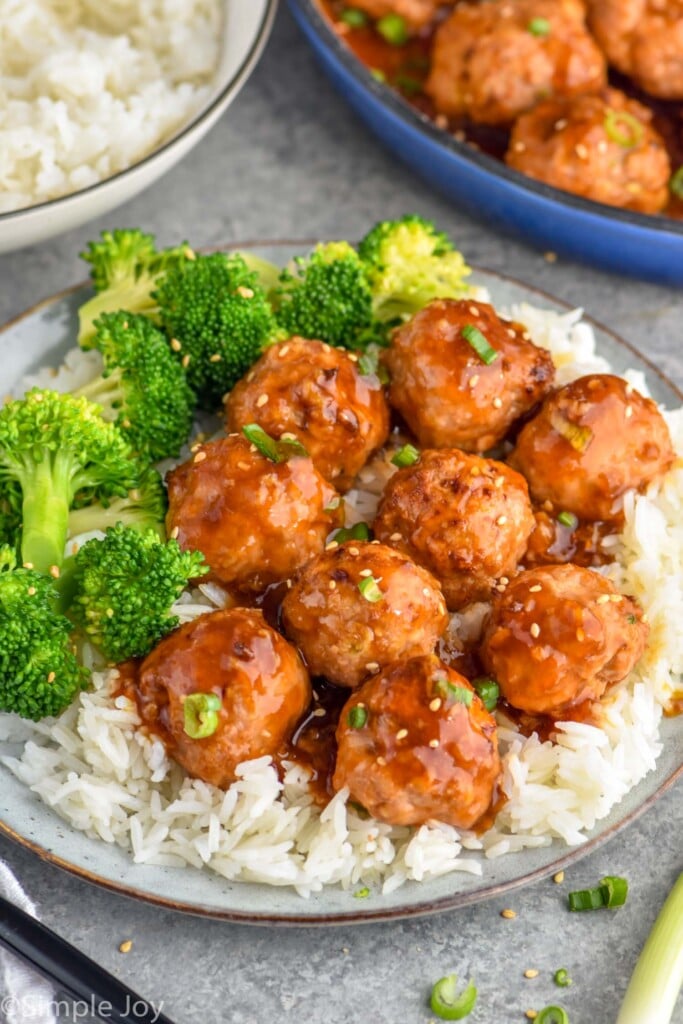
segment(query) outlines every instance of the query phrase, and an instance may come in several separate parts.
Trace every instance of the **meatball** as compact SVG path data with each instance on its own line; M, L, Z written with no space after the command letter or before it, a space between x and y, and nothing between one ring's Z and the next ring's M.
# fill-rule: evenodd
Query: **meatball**
M375 375L362 376L356 364L357 357L321 342L294 337L285 342L269 347L250 371L225 398L228 430L238 431L254 421L268 433L278 438L285 434L292 434L304 445L318 471L339 489L349 489L356 475L374 451L385 442L389 429L389 414L382 386Z
M394 825L421 825L433 819L461 828L470 828L486 813L492 802L501 770L495 721L465 678L430 655L394 663L362 685L345 704L337 730L338 752L333 784L337 790L348 786L352 798L360 803L373 817Z
M440 583L449 608L454 611L474 601L488 599L501 577L515 574L534 526L534 519L524 478L505 464L454 450L424 450L419 462L396 473L385 488L374 525L376 538L402 551L432 572Z
M446 607L438 584L431 574L397 551L377 543L363 543L351 541L321 554L306 565L284 599L282 610L285 631L301 650L312 675L322 675L338 686L356 687L369 675L395 660L430 653L449 622Z
M223 788L235 780L236 768L242 761L275 754L292 733L311 700L309 677L295 649L267 625L260 610L237 608L208 613L184 625L164 638L140 666L136 687L136 697L143 723L160 735L169 753L190 775ZM214 713L215 730L201 738L192 738L193 723L198 709L189 717L186 702L196 695L214 695L221 701Z
M557 96L570 96L597 91L606 84L606 63L603 55L585 27L583 3L573 0L484 0L478 3L461 3L436 32L431 69L425 88L439 112L449 116L466 117L476 123L503 124L510 122L542 100Z
M624 492L640 488L669 470L675 457L667 425L654 402L644 397L623 379L608 374L595 374L582 377L561 388L547 398L537 416L524 426L509 460L511 465L526 477L532 498L541 503L548 503L547 511L568 511L585 520L619 521L622 515Z
M568 564L541 567L520 573L495 601L483 637L481 656L488 671L495 677L506 700L515 707L529 713L559 716L584 700L599 700L608 685L619 682L627 675L643 653L649 632L636 603L618 593L612 583L592 570Z
M363 11L376 20L388 14L396 14L403 18L409 27L414 30L422 28L430 22L438 10L443 4L444 0L353 0L353 7Z
M505 160L508 165L531 177L563 190L606 204L650 214L659 213L667 204L671 165L664 141L651 124L652 114L646 107L615 89L607 89L602 94L546 101L520 117L514 126Z
M212 579L246 592L261 592L270 584L289 578L296 569L324 547L326 537L339 520L337 492L321 477L308 457L294 457L279 463L271 462L243 437L232 435L227 438L198 445L192 459L173 470L167 476L169 503L167 530L183 548L201 550L210 566Z
M611 64L632 78L646 92L664 99L683 100L683 0L589 0L589 25Z
M524 326L501 319L489 304L469 300L438 300L429 304L394 334L384 358L391 377L389 399L422 444L431 447L456 447L475 452L486 451L503 439L517 419L531 410L551 388L554 376L554 367L549 352L533 345ZM475 345L483 338L495 353L486 355L491 362L485 362L465 336L474 330Z

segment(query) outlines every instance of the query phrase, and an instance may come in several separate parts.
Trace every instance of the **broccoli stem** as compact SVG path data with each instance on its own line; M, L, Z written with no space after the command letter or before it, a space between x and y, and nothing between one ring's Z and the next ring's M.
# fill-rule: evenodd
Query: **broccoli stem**
M117 407L122 403L123 393L120 385L121 375L120 371L114 371L106 377L98 376L87 382L72 392L76 396L86 398L102 407L105 419L112 421L117 419Z
M23 520L21 549L23 562L31 564L36 571L47 574L53 566L61 567L68 531L69 511L72 495L71 479L72 473L72 456L57 452L51 457L44 458L32 467L30 477L22 482L23 498L22 516Z

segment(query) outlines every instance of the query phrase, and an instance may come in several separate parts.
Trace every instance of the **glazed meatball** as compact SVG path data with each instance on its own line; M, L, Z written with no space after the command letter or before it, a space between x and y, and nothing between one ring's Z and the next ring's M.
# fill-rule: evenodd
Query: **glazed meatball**
M403 18L409 27L414 30L418 30L428 24L433 18L439 7L443 6L444 0L353 0L352 6L367 13L371 18L379 19L388 14L396 14Z
M244 437L233 436L197 446L192 459L173 470L167 476L169 503L166 526L169 535L175 537L182 548L200 550L211 568L211 579L246 592L259 593L271 584L289 578L295 570L323 548L327 534L338 522L336 492L317 471L308 457L294 457L276 464L263 456Z
M338 686L356 687L369 675L397 659L431 653L448 622L446 607L438 584L431 574L397 551L380 544L349 541L320 555L307 564L287 594L282 606L283 622L286 633L300 648L312 675L322 675Z
M319 472L339 489L348 489L356 475L374 451L385 442L389 428L389 414L382 387L376 376L361 376L354 355L320 342L295 337L285 342L271 346L226 398L227 427L232 431L240 431L246 424L257 423L270 435L279 438L284 434L291 434L303 444Z
M488 671L495 677L506 700L515 707L531 714L562 715L584 700L599 700L608 685L619 682L627 675L643 653L648 633L640 608L631 600L619 594L611 582L591 570L569 564L536 568L520 574L495 601L484 633L481 657Z
M140 666L135 693L142 721L161 737L169 753L191 775L222 788L235 780L236 767L245 760L275 754L291 734L311 700L309 677L295 649L267 625L260 610L236 608L208 613L184 625L164 638ZM221 703L213 713L215 729L201 738L192 738L193 728L204 725L198 714L202 707L194 695L215 695Z
M664 141L651 124L652 112L614 88L597 95L546 101L520 117L514 126L505 160L507 164L522 173L560 189L606 204L650 214L659 213L667 204L671 166Z
M524 326L501 319L489 304L470 300L437 300L428 305L394 333L384 358L391 377L390 402L400 413L422 445L433 447L458 447L468 451L484 452L502 440L519 417L529 412L551 388L554 376L554 367L549 353L533 344ZM485 362L465 336L474 330L475 341L482 336L495 354L490 363Z
M471 828L490 807L501 771L495 721L465 678L431 655L394 663L364 683L344 706L337 730L338 752L333 784L337 790L348 786L352 798L360 803L373 817L394 825L420 825L435 819L460 828Z
M506 124L542 100L557 96L570 96L597 91L606 84L606 65L604 57L584 26L584 5L577 0L484 0L478 3L461 3L436 32L431 69L425 88L440 113L486 124Z
M449 608L454 611L474 601L488 599L501 577L515 574L534 526L534 519L524 478L505 464L455 450L423 450L419 463L396 472L389 482L382 497L374 525L375 534L378 539L402 551L432 572L440 583Z
M624 493L631 489L640 489L667 471L673 463L674 454L667 426L655 403L634 390L626 381L613 375L595 374L582 377L561 388L547 398L537 416L524 426L509 460L510 464L526 477L532 498L541 503L548 503L548 511L568 511L585 520L619 521L622 515Z
M683 99L683 0L589 0L589 25L611 64L635 80L644 91L664 99Z

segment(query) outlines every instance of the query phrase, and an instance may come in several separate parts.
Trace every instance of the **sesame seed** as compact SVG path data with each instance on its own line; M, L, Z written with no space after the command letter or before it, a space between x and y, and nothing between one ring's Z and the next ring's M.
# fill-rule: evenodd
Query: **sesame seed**
M476 465L471 467L470 471L470 475L475 476L477 476L481 474L481 470L479 466Z
M180 341L174 338L170 341L170 345L173 351L177 352L181 351L182 346Z
M60 568L56 565L52 565L49 570L49 574L55 579L58 579L60 576Z
M376 758L376 763L381 766L386 766L387 763L385 758L381 755Z
M504 485L505 481L505 476L500 475L494 480L494 485L498 490Z
M474 305L470 305L468 308L469 312L475 317L479 315L479 311L478 307Z
M190 361L190 357L187 353L182 359L181 361L181 365L185 368L189 367Z
M374 661L366 664L365 668L367 672L373 673L378 671L380 667L378 662Z
M195 453L193 461L196 463L201 463L207 459L207 454L204 450L200 450Z
M514 150L517 152L523 152L526 150L526 146L523 142L519 141L517 141L514 145Z
M548 251L544 253L544 258L548 263L553 264L557 262L557 254L552 251Z
M47 682L50 683L54 682L54 681L56 677L56 672L52 671L48 674L47 678Z
M325 546L325 550L333 550L339 547L339 545L337 541L329 541Z
M334 579L330 580L328 585L330 590L332 591L336 589L337 585L336 581Z
M265 393L260 395L256 402L256 406L259 408L263 407L269 400L269 396Z
M510 338L516 338L516 331L512 328L507 328L507 333Z
M358 362L358 357L356 354L350 353L349 352L348 357L349 361L356 363Z
M540 627L538 623L532 622L529 629L530 635L534 638L538 638L540 634Z
M480 378L478 374L473 374L469 379L468 383L468 387L471 389L475 388Z
M438 610L440 615L445 615L447 610L445 603L441 602L440 602L438 606Z
M514 910L505 908L500 912L500 916L506 919L510 920L516 918L517 914Z
M585 639L585 632L580 626L576 631L576 638L578 642L583 642Z
M317 708L312 712L312 717L323 717L327 714L324 708Z
M622 601L622 595L618 594L611 594L610 597L610 601L614 603L618 603Z
M401 539L402 537L401 533L397 532L396 532L392 534L391 533L390 540L392 541L396 541Z
M630 405L626 407L625 412L625 418L631 418L631 417L633 413L632 405L631 407Z
M441 698L435 697L429 704L429 709L433 711L437 711L441 708L442 702Z
M430 748L434 749L438 748L440 744L438 739L431 739L428 744Z
M179 526L175 526L171 531L170 535L171 539L175 539L179 536L180 530Z
M396 735L396 739L399 740L406 738L408 735L408 731L405 727L397 731Z
M525 1012L525 1016L530 1020L535 1020L538 1016L538 1012L533 1009L529 1009Z
M553 875L553 882L557 884L561 884L565 879L565 875L564 871L560 871Z
M34 596L36 593L36 588L31 586L32 587L29 587L27 592L29 596Z
M540 592L542 589L541 584L537 584L530 587L529 590L530 593L536 593Z
M506 585L501 583L497 583L494 588L497 592L502 593L504 593L506 589Z
M286 582L286 586L288 590L292 588L293 584L291 579L288 579L284 582Z
M364 569L359 572L359 576L366 578L372 576L372 570L370 569Z
M347 550L350 555L355 557L359 555L359 550L357 547L353 546L354 547L349 547Z
M31 562L27 561L23 563L23 568L28 569L33 569L35 565Z
M250 371L246 378L247 382L252 382L256 374L254 370Z
M578 143L574 148L576 154L579 158L583 160L587 159L588 155L588 150L586 146L582 143Z
M244 461L240 461L236 464L238 468L244 471L248 470L250 468L248 463ZM196 456L195 461L197 461L197 457Z
M601 139L597 144L597 151L601 154L606 153L608 149L608 145L605 139Z
M244 298L249 299L254 297L254 292L252 289L245 286L239 286L236 290L239 295Z
M427 597L431 596L431 592L430 588L426 587L424 587L422 591L423 596Z
M539 973L538 969L528 969L524 971L524 977L528 979L532 979L538 977Z
M126 940L119 945L119 951L125 954L131 951L133 945L132 940Z
M502 526L507 522L507 517L504 515L502 515L498 517L496 521L497 525Z
M556 131L561 131L568 125L568 120L564 118L556 120L554 127Z
M499 583L505 585L509 584L509 578L506 576L501 576L499 580Z
M493 399L492 403L493 407L499 409L502 407L502 399L497 396Z
M279 350L278 354L280 358L282 358L287 355L290 349L290 345L288 344L284 344Z

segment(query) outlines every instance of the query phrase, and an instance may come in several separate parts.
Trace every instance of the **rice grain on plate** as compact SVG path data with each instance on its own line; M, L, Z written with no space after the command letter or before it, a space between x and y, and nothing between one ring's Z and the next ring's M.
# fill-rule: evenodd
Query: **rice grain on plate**
M321 812L308 792L306 769L290 761L281 780L267 757L242 764L237 781L225 791L188 777L168 758L160 741L139 731L137 708L126 696L115 696L116 673L94 673L94 690L83 695L58 719L29 724L9 715L0 715L0 740L9 740L3 763L61 816L88 835L129 848L136 863L210 868L227 879L294 887L304 897L328 884L378 883L388 893L410 879L419 881L455 871L483 874L487 859L558 840L574 847L654 766L661 749L659 726L663 711L680 682L683 671L683 630L671 628L683 619L683 461L643 495L627 495L623 532L610 538L616 561L603 569L622 591L637 598L652 627L647 651L629 678L604 697L601 727L572 720L558 724L555 743L523 735L499 712L499 741L504 770L503 786L507 799L492 828L480 836L435 822L416 829L393 827L359 815L342 789ZM578 312L560 314L523 305L511 309L510 315L527 326L535 342L549 348L560 369L560 382L610 368L595 352L594 334ZM382 486L395 470L386 454L361 471L356 488L345 497L350 520L372 519ZM218 586L206 584L184 594L175 609L183 622L224 604L228 598ZM449 629L469 641L478 635L487 606L479 603L451 617ZM56 381L60 389L72 386L88 353L69 356ZM665 414L676 452L683 455L683 409ZM633 386L646 392L642 375L626 373Z
M131 166L168 139L199 110L209 93L210 82L217 65L223 2L218 0L74 0L3 0L0 36L0 215L78 191Z

